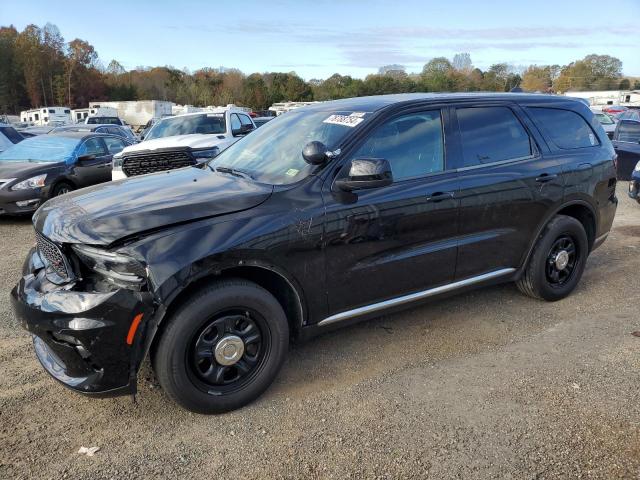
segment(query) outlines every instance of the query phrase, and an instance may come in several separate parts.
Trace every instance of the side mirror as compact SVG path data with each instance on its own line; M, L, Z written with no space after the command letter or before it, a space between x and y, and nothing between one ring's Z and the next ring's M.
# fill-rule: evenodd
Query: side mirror
M356 159L351 161L348 172L348 176L340 178L334 183L339 189L350 192L354 190L377 188L387 186L393 184L393 177L390 165L386 159L368 158L364 159Z
M79 156L78 159L79 162L84 162L93 160L97 157L95 155L91 154L87 154L85 155Z
M321 165L326 161L327 157L327 148L322 142L316 141L312 141L305 145L302 151L302 156L306 162L312 165Z
M232 135L234 136L238 136L245 135L249 133L255 129L250 125L240 125L242 126L238 129L233 129L232 131Z

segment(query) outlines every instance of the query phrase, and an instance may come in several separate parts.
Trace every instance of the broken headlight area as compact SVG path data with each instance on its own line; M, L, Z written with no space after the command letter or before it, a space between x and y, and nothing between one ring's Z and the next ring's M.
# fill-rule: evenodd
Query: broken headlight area
M118 287L139 290L146 284L147 274L146 267L137 260L127 255L117 252L113 252L85 245L75 244L70 247L75 254L80 264L80 269L84 271L88 275L80 275L86 282L96 276L93 280L98 283L102 279Z

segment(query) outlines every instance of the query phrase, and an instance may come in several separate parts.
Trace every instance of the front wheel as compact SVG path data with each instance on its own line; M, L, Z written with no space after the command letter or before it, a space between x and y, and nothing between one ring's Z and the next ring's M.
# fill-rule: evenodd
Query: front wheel
M573 291L579 282L583 273L589 251L587 235L582 224L575 218L563 215L557 215L546 226L537 243L522 277L518 280L517 285L521 292L532 297L549 301L556 301L566 297Z
M154 369L162 388L172 399L185 408L197 413L221 413L239 408L254 400L265 391L275 378L286 356L289 338L289 330L286 316L280 304L269 292L254 283L238 279L220 281L204 288L187 300L172 316L160 339L153 358Z

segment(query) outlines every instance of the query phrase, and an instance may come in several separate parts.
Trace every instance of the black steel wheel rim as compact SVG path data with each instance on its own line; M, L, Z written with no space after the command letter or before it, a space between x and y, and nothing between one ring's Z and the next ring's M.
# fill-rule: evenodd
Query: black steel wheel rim
M545 272L547 280L552 287L560 287L564 285L573 277L579 256L578 248L573 238L568 235L564 235L557 238L554 242L549 252L547 259ZM565 268L558 268L557 261L559 255L563 255L564 251L568 257Z
M187 351L187 371L198 388L210 394L219 395L236 391L252 381L262 368L270 350L270 332L265 318L257 312L239 307L218 312L204 321L201 327L192 338ZM231 336L240 337L244 345L244 350L240 359L232 365L222 365L216 359L215 350L219 342Z

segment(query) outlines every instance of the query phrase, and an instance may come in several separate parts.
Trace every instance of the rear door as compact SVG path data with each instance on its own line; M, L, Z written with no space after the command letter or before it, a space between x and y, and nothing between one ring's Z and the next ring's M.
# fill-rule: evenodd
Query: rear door
M108 151L106 145L101 137L92 137L83 141L78 151L78 159L75 168L76 181L79 187L83 187L107 181L111 179L111 164L112 156ZM79 158L83 156L93 157L82 160Z
M558 161L543 157L544 141L532 123L516 105L507 102L455 106L453 113L457 123L456 157L460 184L460 232L455 279L459 280L507 268L519 268L540 223L553 205L561 202L563 197L562 169Z
M329 304L332 315L451 282L455 271L457 222L456 173L448 170L445 146L446 118L438 107L396 115L377 127L346 160L361 158L383 158L389 161L394 178L393 184L386 187L357 191L348 201L332 193L330 184L325 186L326 222L326 267Z

